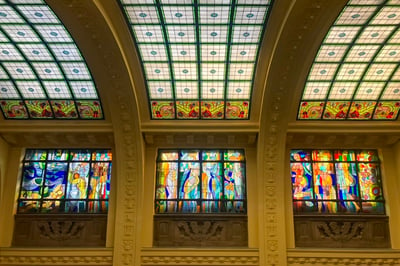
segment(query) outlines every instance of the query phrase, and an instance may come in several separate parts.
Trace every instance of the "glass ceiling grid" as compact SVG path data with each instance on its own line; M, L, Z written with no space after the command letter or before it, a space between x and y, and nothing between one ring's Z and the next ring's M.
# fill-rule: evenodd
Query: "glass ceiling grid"
M34 1L24 0L0 1L0 105L3 115L7 119L103 119L102 107L92 77L80 52L68 32L45 2L41 0Z
M162 0L152 1L126 0L120 2L131 29L140 58L143 71L145 77L151 115L152 119L249 119L250 106L255 68L257 61L260 43L265 29L265 25L271 6L271 1L267 0L248 1L206 0L190 1L178 0L174 1Z
M361 1L352 0L346 5L327 34L322 44L310 70L299 106L298 120L396 120L399 114L400 104L400 85L398 73L400 60L400 5L391 1L383 0L372 2L365 6Z

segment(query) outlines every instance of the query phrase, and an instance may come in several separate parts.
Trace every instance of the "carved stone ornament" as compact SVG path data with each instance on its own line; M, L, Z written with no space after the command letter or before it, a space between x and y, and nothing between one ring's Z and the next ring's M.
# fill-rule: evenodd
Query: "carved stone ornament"
M322 222L316 225L322 239L330 239L336 241L347 241L353 239L361 239L362 237L364 226L361 222L339 222L333 221L335 222Z
M190 222L181 222L177 223L177 228L183 238L184 238L196 241L212 240L216 240L221 239L222 231L224 230L224 226L221 223L209 221L192 221Z
M85 225L83 222L65 221L44 221L42 222L38 222L37 226L40 233L40 237L44 238L49 239L60 241L64 240L80 238L83 229L84 229Z

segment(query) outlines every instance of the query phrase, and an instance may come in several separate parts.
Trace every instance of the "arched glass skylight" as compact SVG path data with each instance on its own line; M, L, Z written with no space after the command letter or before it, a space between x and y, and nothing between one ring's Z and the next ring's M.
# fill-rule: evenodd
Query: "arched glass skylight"
M103 119L103 114L99 97L89 70L81 54L74 41L59 19L43 0L0 0L0 106L5 119Z
M249 115L254 73L260 44L263 34L267 17L271 7L271 0L129 0L120 0L131 28L141 58L148 95L151 115L152 119L248 119Z
M299 108L298 120L394 120L398 117L400 105L400 71L399 67L400 59L400 0L350 0L330 29L321 46L312 66L307 79Z

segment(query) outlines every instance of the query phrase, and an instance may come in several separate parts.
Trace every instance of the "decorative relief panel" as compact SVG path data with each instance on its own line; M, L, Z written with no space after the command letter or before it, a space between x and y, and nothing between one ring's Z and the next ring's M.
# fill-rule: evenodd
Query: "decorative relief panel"
M154 246L198 246L207 247L211 246L224 247L231 247L238 246L247 247L247 217L242 215L225 215L221 216L215 215L156 215L154 218Z
M107 219L107 215L86 215L82 214L76 215L57 215L53 214L49 215L37 215L39 214L29 215L15 215L15 222L13 246L39 246L43 247L48 246L56 247L65 246L105 246Z
M388 222L388 218L376 216L371 217L363 216L342 216L338 217L320 216L295 216L294 218L296 247L316 247L339 248L386 248L390 247L390 243Z

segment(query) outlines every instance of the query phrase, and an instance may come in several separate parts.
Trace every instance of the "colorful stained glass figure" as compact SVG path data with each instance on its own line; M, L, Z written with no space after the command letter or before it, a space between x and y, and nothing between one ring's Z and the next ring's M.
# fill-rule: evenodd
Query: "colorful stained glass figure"
M23 102L24 101L12 100L3 100L1 101L0 102L0 106L2 111L5 118L10 119L26 119L30 116L28 116L28 112Z
M321 118L324 106L325 105L324 102L301 102L298 117L298 119L319 119Z
M101 106L95 86L85 61L73 39L62 23L45 1L41 0L33 1L0 1L1 18L0 25L2 32L1 36L2 48L0 55L2 64L0 68L2 75L0 82L0 105L3 115L7 119L103 119L102 115L96 116L88 114L81 108L81 114L78 114L78 100L84 99L92 103L96 101L99 105L96 110L97 113L102 114Z
M292 184L293 202L294 203L293 207L295 212L300 212L305 211L306 213L309 209L313 210L315 208L315 204L311 201L314 199L313 190L313 183L312 178L311 163L301 163L297 162L295 163L291 163ZM295 201L298 199L303 201Z
M222 101L202 101L201 104L201 118L204 119L223 119L224 117L224 102Z
M68 182L67 189L66 198L71 199L82 199L86 198L90 167L90 164L86 162L80 162L78 163L71 163L69 167L68 178Z
M313 174L314 188L316 199L321 200L317 202L318 208L318 212L337 213L337 206L336 202L331 200L336 200L336 183L335 176L333 168L333 164L329 163L313 163Z
M66 184L68 165L67 163L56 162L52 162L47 164L46 173L46 178L43 190L43 197L47 199L61 199L65 197L64 193Z
M174 119L175 117L175 111L174 102L168 101L152 101L151 104L152 118L155 119Z
M107 149L95 150L39 149L28 149L25 154L24 163L18 207L18 212L62 213L66 212L79 213L106 213L108 209L108 199L110 192L111 166L112 151Z
M156 185L155 194L155 213L172 213L176 212L191 213L212 213L221 212L246 213L246 201L245 166L243 150L160 150L158 155Z
M290 154L292 182L293 209L296 214L317 212L320 213L359 213L384 214L384 202L380 175L379 160L376 150L338 150L291 150ZM311 158L306 156L311 153Z
M23 167L22 184L21 183L20 199L40 199L42 196L42 188L45 170L45 163L41 162L31 162L29 163L25 163Z
M141 1L121 0L121 6L136 42L143 68L144 78L148 92L152 119L237 119L241 120L249 118L250 102L253 85L252 81L257 63L258 53L266 21L272 5L271 1L159 1L156 8L153 1ZM160 101L170 102L166 112L162 112L158 106ZM196 101L196 107L189 106Z

